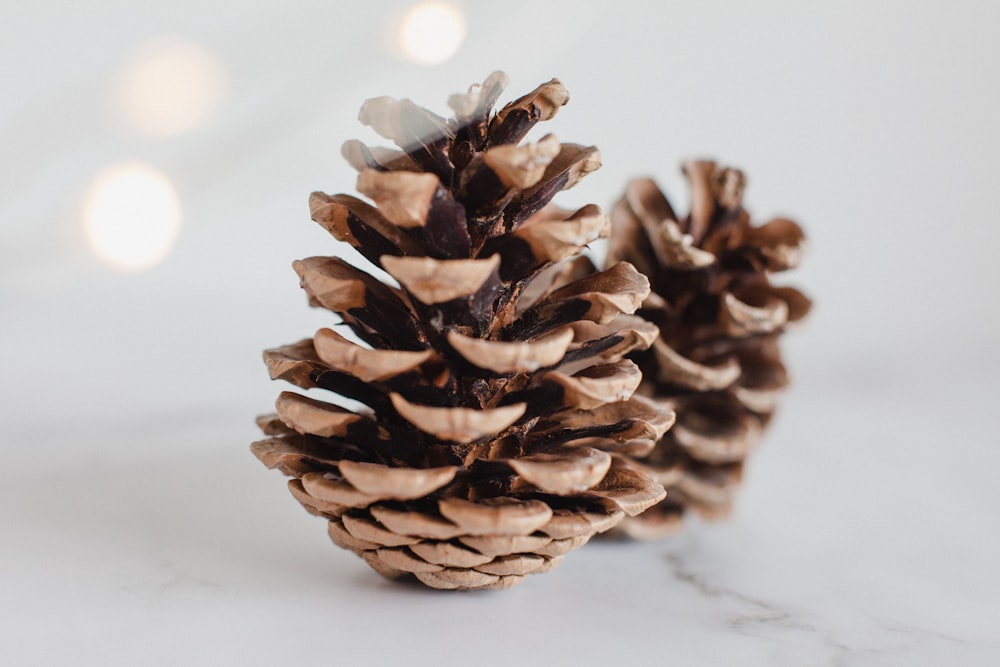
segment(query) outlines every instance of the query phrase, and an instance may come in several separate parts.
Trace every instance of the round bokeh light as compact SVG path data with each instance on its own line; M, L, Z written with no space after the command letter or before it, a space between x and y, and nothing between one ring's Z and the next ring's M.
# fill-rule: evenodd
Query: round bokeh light
M218 58L199 44L175 37L162 37L143 44L119 73L114 92L114 103L117 111L132 128L144 134L158 137L173 136L191 130L204 121L221 106L228 88L225 68Z
M140 162L126 162L109 167L96 176L90 187L83 204L83 230L88 246L101 261L123 271L141 271L159 264L169 255L179 234L181 223L181 206L174 186L166 176L151 166Z
M401 22L399 32L399 41L403 54L412 61L422 65L432 65L441 63L454 55L464 40L466 33L466 23L463 14L457 7L442 2L425 2L412 7L404 16Z

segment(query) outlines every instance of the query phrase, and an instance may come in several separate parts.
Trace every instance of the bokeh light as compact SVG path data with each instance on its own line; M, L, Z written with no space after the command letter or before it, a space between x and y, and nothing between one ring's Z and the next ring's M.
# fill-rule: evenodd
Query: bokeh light
M174 186L166 176L151 166L140 162L126 162L111 166L98 174L92 183L83 203L83 229L88 246L101 261L123 271L141 271L157 265L169 255L179 234L181 223L181 206Z
M460 9L449 4L437 2L425 2L412 7L404 16L400 24L399 33L399 41L403 54L412 61L422 65L432 65L440 63L454 55L464 40L466 33L466 24L464 16Z
M192 129L210 117L221 105L227 95L228 81L225 68L217 57L200 45L180 38L164 37L143 44L120 72L115 85L113 102L117 112L132 128L144 134L160 137L177 135Z

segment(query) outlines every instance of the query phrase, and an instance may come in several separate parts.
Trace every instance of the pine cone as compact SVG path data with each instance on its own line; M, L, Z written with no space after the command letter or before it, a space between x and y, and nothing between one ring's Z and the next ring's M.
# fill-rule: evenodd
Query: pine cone
M313 257L293 263L311 304L335 312L360 343L325 327L308 339L263 353L271 376L306 389L324 389L359 403L358 410L295 393L281 393L276 414L258 419L268 438L251 446L263 463L290 476L290 492L312 513L327 518L331 538L387 577L413 576L431 587L450 589L506 588L529 574L551 570L568 551L664 498L663 488L624 457L649 452L674 419L670 408L632 394L640 382L639 369L623 355L652 343L656 328L632 314L649 292L648 280L626 262L600 272L580 254L588 242L607 234L608 218L593 204L572 212L551 206L550 199L601 165L596 148L560 143L551 134L532 144L517 145L537 122L550 119L569 98L565 88L555 79L493 113L493 107L507 80L497 72L464 95L451 96L454 119L444 119L408 101L382 97L365 102L358 118L403 150L371 149L356 140L345 143L344 156L360 171L356 188L376 206L349 195L311 195L312 218L398 282L398 288L336 257Z
M677 423L640 464L668 489L667 498L638 518L625 521L619 529L634 537L654 537L675 531L688 507L707 519L728 514L745 460L769 421L788 378L777 343L787 323L803 319L811 306L810 300L796 289L771 285L768 275L797 266L804 237L799 225L782 217L756 227L741 204L746 179L741 171L706 161L684 163L683 169L691 189L691 212L680 219L656 184L648 179L633 180L611 213L613 231L608 252L608 264L627 259L652 280L652 291L638 313L659 328L660 336L651 348L631 355L643 371L644 381L639 393L671 403L677 412Z

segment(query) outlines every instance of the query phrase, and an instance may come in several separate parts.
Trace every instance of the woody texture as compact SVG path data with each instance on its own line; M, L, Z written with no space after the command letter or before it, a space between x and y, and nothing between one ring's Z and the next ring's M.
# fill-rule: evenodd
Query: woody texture
M495 111L507 77L498 72L448 102L455 116L443 118L406 100L383 97L366 101L358 118L399 148L370 148L356 140L345 143L342 154L358 170L357 191L363 196L312 194L311 218L382 271L364 270L339 257L312 256L293 263L310 304L337 315L311 338L264 352L269 375L303 390L280 393L275 413L257 420L267 437L251 445L261 462L288 475L291 494L310 512L327 520L330 538L388 578L414 578L431 587L446 589L505 589L529 574L550 571L566 553L665 498L663 486L630 461L650 452L675 419L668 405L633 394L642 379L637 365L624 355L653 344L656 327L633 314L649 293L649 281L626 261L599 272L581 253L588 243L608 233L608 218L594 204L569 212L549 202L601 165L596 148L562 143L550 134L530 144L521 141L536 123L551 119L568 100L567 90L555 79Z
M615 531L641 538L657 537L677 530L687 510L712 520L730 513L748 453L754 448L770 420L789 378L779 350L779 340L787 325L804 318L812 302L795 288L773 285L769 276L797 266L805 238L798 224L782 217L757 226L743 207L744 172L708 161L691 161L682 166L690 188L690 213L680 217L652 179L634 179L611 211L613 231L609 245L608 264L629 261L651 279L652 289L638 313L659 328L660 334L651 347L631 355L643 371L644 381L639 393L670 404L676 411L677 423L638 464L666 487L668 497L640 516L625 522Z

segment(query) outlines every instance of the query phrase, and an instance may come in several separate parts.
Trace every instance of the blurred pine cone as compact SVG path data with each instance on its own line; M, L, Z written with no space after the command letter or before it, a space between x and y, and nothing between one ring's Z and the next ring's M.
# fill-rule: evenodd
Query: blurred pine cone
M503 588L558 563L563 554L664 498L663 488L624 458L648 453L674 420L671 409L632 394L640 382L639 369L623 355L652 344L656 328L632 314L649 292L648 280L625 262L599 272L580 254L587 243L607 233L607 217L593 204L572 212L553 207L549 200L601 165L596 148L560 143L551 135L521 146L520 141L537 122L550 119L569 100L565 88L554 79L496 112L492 109L507 80L501 72L448 101L456 116L446 120L408 101L382 97L365 102L358 118L403 150L372 149L357 141L346 142L343 154L360 172L356 188L376 205L348 195L311 195L312 218L398 282L398 288L336 257L312 257L293 263L312 305L335 312L358 341L324 327L312 338L264 352L270 375L306 389L322 389L356 401L361 409L347 408L299 393L281 393L276 414L258 419L268 438L251 446L260 461L291 476L290 491L310 512L328 519L330 537L388 578L411 574L430 587L453 589Z
M798 263L804 238L799 225L782 217L756 227L741 204L746 180L742 171L699 160L682 166L691 188L691 211L686 217L679 217L657 185L649 179L634 179L612 211L612 232L607 262L611 265L626 259L651 279L652 291L638 313L660 329L660 336L651 348L631 355L645 374L640 393L673 404L678 422L640 464L668 489L667 498L637 518L628 520L618 528L633 537L654 537L675 531L688 508L709 519L728 514L746 457L768 423L788 378L777 344L786 324L804 318L812 302L797 289L771 285L768 274L792 268Z

